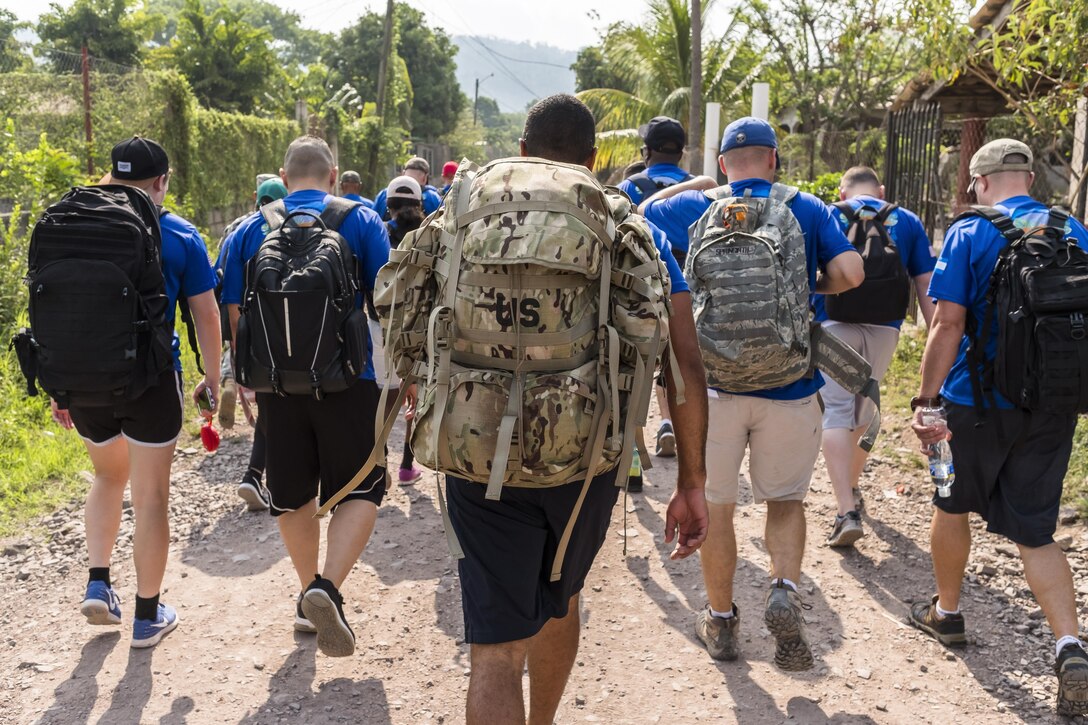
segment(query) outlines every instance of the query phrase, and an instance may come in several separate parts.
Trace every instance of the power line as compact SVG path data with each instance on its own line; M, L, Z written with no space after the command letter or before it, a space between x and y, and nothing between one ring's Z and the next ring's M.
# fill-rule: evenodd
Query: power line
M570 66L546 61L522 59L506 55L490 48L491 53L507 60L522 63L540 65L558 68L565 70L570 70Z

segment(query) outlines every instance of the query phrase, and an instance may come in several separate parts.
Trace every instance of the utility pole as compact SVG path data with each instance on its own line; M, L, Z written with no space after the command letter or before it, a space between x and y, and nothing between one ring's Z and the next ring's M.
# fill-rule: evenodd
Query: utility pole
M380 130L384 132L386 98L388 87L388 75L392 50L394 0L387 0L387 4L383 35L382 51L380 60L376 108ZM371 148L366 181L377 187L377 169L381 150L379 144L382 133L379 133Z
M474 99L473 112L473 126L475 127L477 124L478 111L479 89L480 83L494 76L494 72L483 78L475 78L475 85Z
M90 66L88 48L84 42L81 51L81 70L83 90L84 121L87 161L87 175L92 177L95 173L93 155L93 137L91 111L91 95L89 70Z
M701 41L702 19L702 0L690 0L691 42L691 87L689 113L688 142L687 152L690 173L697 175L703 173L703 162L701 145L702 131L701 124L702 96L702 64Z

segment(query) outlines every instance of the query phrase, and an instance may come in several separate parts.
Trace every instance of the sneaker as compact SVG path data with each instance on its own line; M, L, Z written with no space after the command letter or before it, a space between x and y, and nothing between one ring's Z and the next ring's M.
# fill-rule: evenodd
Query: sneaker
M343 657L353 655L355 647L355 637L344 616L342 596L329 580L323 578L318 575L304 593L301 606L304 617L312 624L316 631L318 639L318 648L326 655L332 657Z
M780 581L776 581L768 594L764 618L765 625L776 640L774 662L780 669L788 671L800 671L812 668L814 663L812 653L805 634L802 610L812 608L804 604L799 594Z
M299 593L296 603L296 608L294 624L294 630L298 632L307 633L316 633L317 630L311 622L306 617L302 609L303 593Z
M946 646L966 645L965 624L962 614L951 614L942 618L937 615L936 605L939 597L935 594L929 603L924 602L916 603L911 607L909 618L911 625L933 637Z
M733 617L728 619L712 616L709 605L702 611L697 614L694 625L697 637L704 643L710 656L715 660L728 661L736 660L739 655L739 644L738 640L739 616L737 607L734 603L732 607Z
M232 429L235 423L235 416L237 400L237 390L234 380L228 379L224 381L220 391L220 399L218 403L218 419L221 427L225 429Z
M1078 644L1070 644L1061 649L1054 668L1058 678L1057 713L1062 716L1088 715L1088 655Z
M82 614L86 617L88 624L95 625L115 625L121 623L120 599L114 590L103 581L90 581L87 586L85 596L80 609Z
M249 470L243 476L237 488L237 495L246 502L248 510L252 512L269 510L270 506L268 495L260 481L256 479Z
M858 512L859 514L863 512L865 507L865 502L863 494L860 488L853 488L852 491L854 506L854 510Z
M836 516L834 521L833 528L826 542L829 547L850 547L864 535L860 515L857 510L850 510L843 516Z
M671 423L666 422L661 425L656 435L655 455L659 457L672 457L676 455L676 444L675 435Z
M401 468L399 471L399 483L406 484L414 482L418 480L423 476L422 471L414 467L409 468Z
M136 648L147 648L156 645L167 634L177 627L179 618L175 609L162 603L158 604L158 617L154 620L133 619L133 636L131 647Z

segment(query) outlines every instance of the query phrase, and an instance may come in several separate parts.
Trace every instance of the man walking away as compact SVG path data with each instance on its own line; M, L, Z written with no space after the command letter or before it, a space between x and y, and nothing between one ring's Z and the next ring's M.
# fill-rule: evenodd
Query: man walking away
M806 533L803 502L807 494L820 445L821 415L816 393L824 383L821 373L782 385L743 392L709 389L708 473L707 492L710 527L700 558L709 604L695 619L695 631L714 659L733 660L739 656L739 612L732 598L738 551L733 523L739 491L739 472L746 450L749 454L749 477L755 502L767 506L765 544L771 560L771 583L763 619L776 640L775 663L785 670L803 670L813 666L813 657L804 630L802 598L798 592ZM850 290L863 280L862 260L845 237L827 206L816 197L773 183L778 166L776 133L766 121L745 117L728 125L723 136L719 164L730 185L716 191L716 180L701 177L663 189L641 205L646 218L663 229L675 246L678 240L686 240L689 227L700 220L717 199L766 199L767 208L789 207L780 221L793 259L803 254L802 279L807 276L807 288L824 294ZM808 335L807 298L794 302L802 307L800 325ZM743 211L728 223L758 225L760 220L747 220ZM695 268L695 258L688 257L687 270ZM767 299L760 302L772 307L776 301Z
M349 170L343 172L340 178L340 182L341 196L346 199L358 202L370 209L374 209L374 202L362 196L362 182L359 173L355 171Z
M1045 354L1030 337L1028 346L1011 345L1009 335L1018 335L1006 295L1019 283L1001 274L1008 265L1043 265L1034 279L1060 281L1067 270L1085 272L1088 233L1081 224L1031 198L1033 154L1025 143L1001 138L982 147L971 160L972 189L982 207L955 222L948 230L928 292L937 305L923 358L921 388L911 408L947 407L947 425L925 422L919 409L912 425L926 453L930 445L948 439L956 474L949 497L935 496L930 545L938 593L929 601L913 605L909 622L946 645L965 644L965 616L961 613L960 590L971 547L970 512L978 513L987 523L987 531L1006 537L1018 546L1026 580L1056 637L1057 709L1062 715L1088 714L1088 658L1078 634L1076 593L1066 556L1053 539L1077 418L1088 401L1066 398L1068 391L1084 391L1084 368L1055 368L1067 354L1083 361L1085 300L1084 285L1055 284L1014 309L1031 323L1029 332L1045 329L1054 335L1043 342L1065 348L1062 354ZM1017 362L1026 350L1044 353L1033 358L1034 375L1017 380L1000 374L1017 371ZM1072 315L1061 305L1070 298L1077 304ZM1064 383L1052 399L1050 382ZM1059 244L1062 248L1058 254L1043 253Z
M430 167L428 162L423 157L412 157L403 167L402 174L413 178L421 187L423 199L423 205L425 216L435 212L442 204L442 196L436 188L429 184ZM389 210L386 203L387 195L387 189L381 189L374 201L374 209L382 220L389 220Z
M867 167L855 167L845 172L840 183L840 201L834 213L848 237L863 257L867 276L861 286L839 295L815 297L816 317L826 329L862 355L872 365L872 378L881 381L894 356L900 329L909 304L911 282L916 290L922 315L928 329L935 305L926 293L935 262L923 224L915 213L884 201L884 190L875 171ZM858 446L872 402L848 392L834 380L828 380L821 394L825 406L822 443L824 458L839 508L826 543L833 547L851 547L864 533L861 522L862 496L858 483L869 453Z

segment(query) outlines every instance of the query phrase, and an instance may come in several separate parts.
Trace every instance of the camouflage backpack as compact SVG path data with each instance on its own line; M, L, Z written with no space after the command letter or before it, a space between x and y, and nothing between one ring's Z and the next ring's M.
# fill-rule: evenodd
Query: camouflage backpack
M655 365L667 349L670 282L646 224L620 192L605 190L585 168L531 157L496 160L480 169L466 160L461 164L443 208L403 240L379 275L374 299L384 326L388 364L408 385L418 381L418 406L411 444L416 460L426 467L487 485L487 498L498 499L503 486L546 488L582 480L584 496L593 477L614 469L628 470L638 427L645 423ZM577 511L577 506L562 538L551 577L557 579ZM447 520L447 532L454 555L461 553Z

